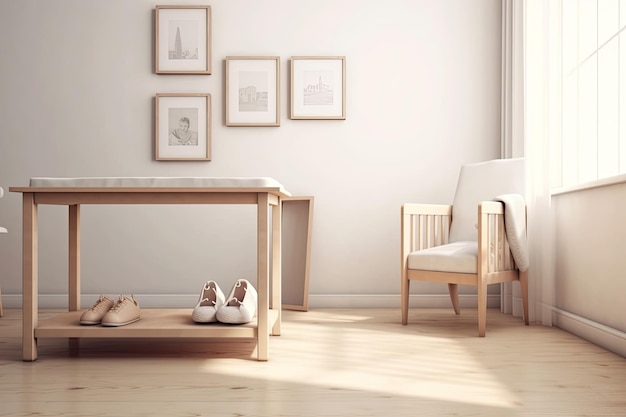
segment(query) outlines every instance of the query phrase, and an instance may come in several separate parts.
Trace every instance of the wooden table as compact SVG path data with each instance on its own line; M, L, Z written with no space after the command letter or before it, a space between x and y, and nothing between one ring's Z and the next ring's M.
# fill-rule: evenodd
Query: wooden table
M256 338L258 360L268 360L269 335L279 335L281 319L281 198L290 196L279 183L270 178L218 178L206 177L196 178L101 177L97 178L32 178L29 187L10 187L9 191L23 193L23 361L37 360L37 339L47 337L86 338L192 338L196 339L235 338ZM257 276L258 307L256 320L246 325L197 325L191 321L191 310L163 309L142 309L142 319L130 325L114 328L106 328L99 326L80 326L80 207L84 204L255 204L257 208ZM69 267L68 312L38 323L38 207L42 204L68 206L69 226ZM270 268L272 284L270 296ZM272 256L270 261L270 243Z

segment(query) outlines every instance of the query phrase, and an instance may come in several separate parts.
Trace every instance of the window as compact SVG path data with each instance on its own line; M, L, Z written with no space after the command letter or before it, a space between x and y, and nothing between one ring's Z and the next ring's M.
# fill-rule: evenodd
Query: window
M553 155L553 166L560 166L560 171L552 185L559 187L573 186L626 173L626 30L626 1L614 0L561 0L561 137Z

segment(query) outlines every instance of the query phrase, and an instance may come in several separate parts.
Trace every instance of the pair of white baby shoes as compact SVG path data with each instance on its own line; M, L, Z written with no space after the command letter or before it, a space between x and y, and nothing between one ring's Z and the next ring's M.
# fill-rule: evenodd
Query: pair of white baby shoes
M219 286L215 281L207 281L203 286L199 300L192 313L192 320L197 323L207 323L218 322L230 324L242 324L249 323L255 317L258 297L255 289L251 283L244 279L240 279L235 282L227 299Z

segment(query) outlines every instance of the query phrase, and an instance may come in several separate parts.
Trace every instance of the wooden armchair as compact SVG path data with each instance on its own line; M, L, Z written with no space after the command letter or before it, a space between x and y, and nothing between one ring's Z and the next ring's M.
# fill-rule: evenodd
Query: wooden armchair
M477 287L478 312L478 336L486 336L487 286L491 284L514 281L520 281L525 325L528 324L528 291L527 274L528 262L525 250L526 214L523 198L524 192L524 160L519 158L495 160L465 165L461 168L453 205L403 204L401 211L401 298L402 324L407 324L408 316L410 280L419 280L446 283L455 313L460 314L458 285L471 285ZM505 228L505 209L507 214L507 224ZM518 204L516 218L514 209Z

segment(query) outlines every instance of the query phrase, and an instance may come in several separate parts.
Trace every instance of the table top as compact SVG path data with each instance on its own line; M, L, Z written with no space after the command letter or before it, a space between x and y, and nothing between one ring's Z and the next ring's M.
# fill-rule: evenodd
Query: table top
M29 187L10 187L8 191L15 192L60 193L70 193L93 192L101 193L116 192L136 192L140 193L147 192L234 192L267 192L281 196L290 196L281 183L270 177L81 177L67 178L35 177L30 179Z

